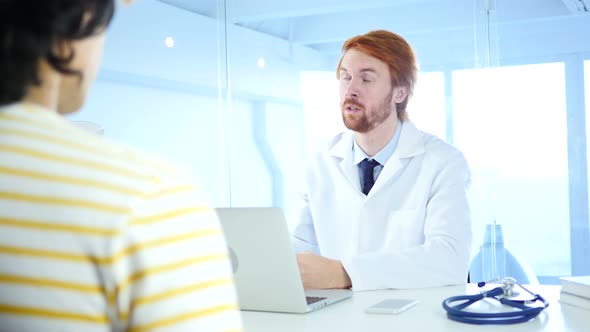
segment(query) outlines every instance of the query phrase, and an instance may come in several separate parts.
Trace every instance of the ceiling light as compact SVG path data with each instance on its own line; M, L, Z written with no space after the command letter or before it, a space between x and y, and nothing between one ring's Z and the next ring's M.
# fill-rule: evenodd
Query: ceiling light
M169 48L173 48L175 43L173 38L169 36L170 37L166 37L164 43L165 41L165 45Z

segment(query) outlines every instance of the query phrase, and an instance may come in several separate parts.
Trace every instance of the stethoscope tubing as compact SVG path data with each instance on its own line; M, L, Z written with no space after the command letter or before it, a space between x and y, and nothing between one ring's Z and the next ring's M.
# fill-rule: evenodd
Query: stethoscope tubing
M442 304L447 313L447 317L454 321L465 323L481 325L494 324L502 325L518 323L529 321L539 315L541 311L545 309L547 305L544 299L539 294L535 295L534 301L540 300L545 306L539 307L530 307L525 305L523 301L515 301L504 298L498 299L494 296L504 295L504 290L501 286L480 294L472 295L463 295L450 297L444 300ZM492 313L470 312L461 310L487 297L495 299L504 304L520 309L519 311ZM454 306L450 304L459 301L465 301Z

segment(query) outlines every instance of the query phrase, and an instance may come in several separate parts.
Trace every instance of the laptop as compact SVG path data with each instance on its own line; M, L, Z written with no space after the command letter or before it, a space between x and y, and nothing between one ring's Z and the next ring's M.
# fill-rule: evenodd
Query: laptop
M352 290L304 290L294 252L292 247L291 238L284 215L280 208L221 208L215 209L221 221L229 248L238 296L240 310L280 312L293 313L304 313L312 311L352 296Z

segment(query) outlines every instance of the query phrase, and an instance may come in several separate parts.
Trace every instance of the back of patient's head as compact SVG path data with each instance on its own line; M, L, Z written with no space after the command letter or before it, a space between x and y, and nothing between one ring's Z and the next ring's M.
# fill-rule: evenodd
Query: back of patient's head
M0 5L0 106L20 101L25 98L32 87L38 87L43 83L40 74L41 68L46 68L64 76L73 76L79 83L84 80L82 71L70 66L75 54L72 44L103 33L111 20L115 9L114 0L1 0Z

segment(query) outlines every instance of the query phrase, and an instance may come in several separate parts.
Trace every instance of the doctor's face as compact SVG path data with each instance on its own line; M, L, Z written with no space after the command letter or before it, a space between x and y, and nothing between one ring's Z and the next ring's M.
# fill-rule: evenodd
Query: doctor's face
M345 53L342 59L339 73L341 110L344 123L346 127L356 132L364 133L369 132L390 118L397 120L396 106L392 99L395 91L392 86L389 68L385 63L378 59L352 48Z

